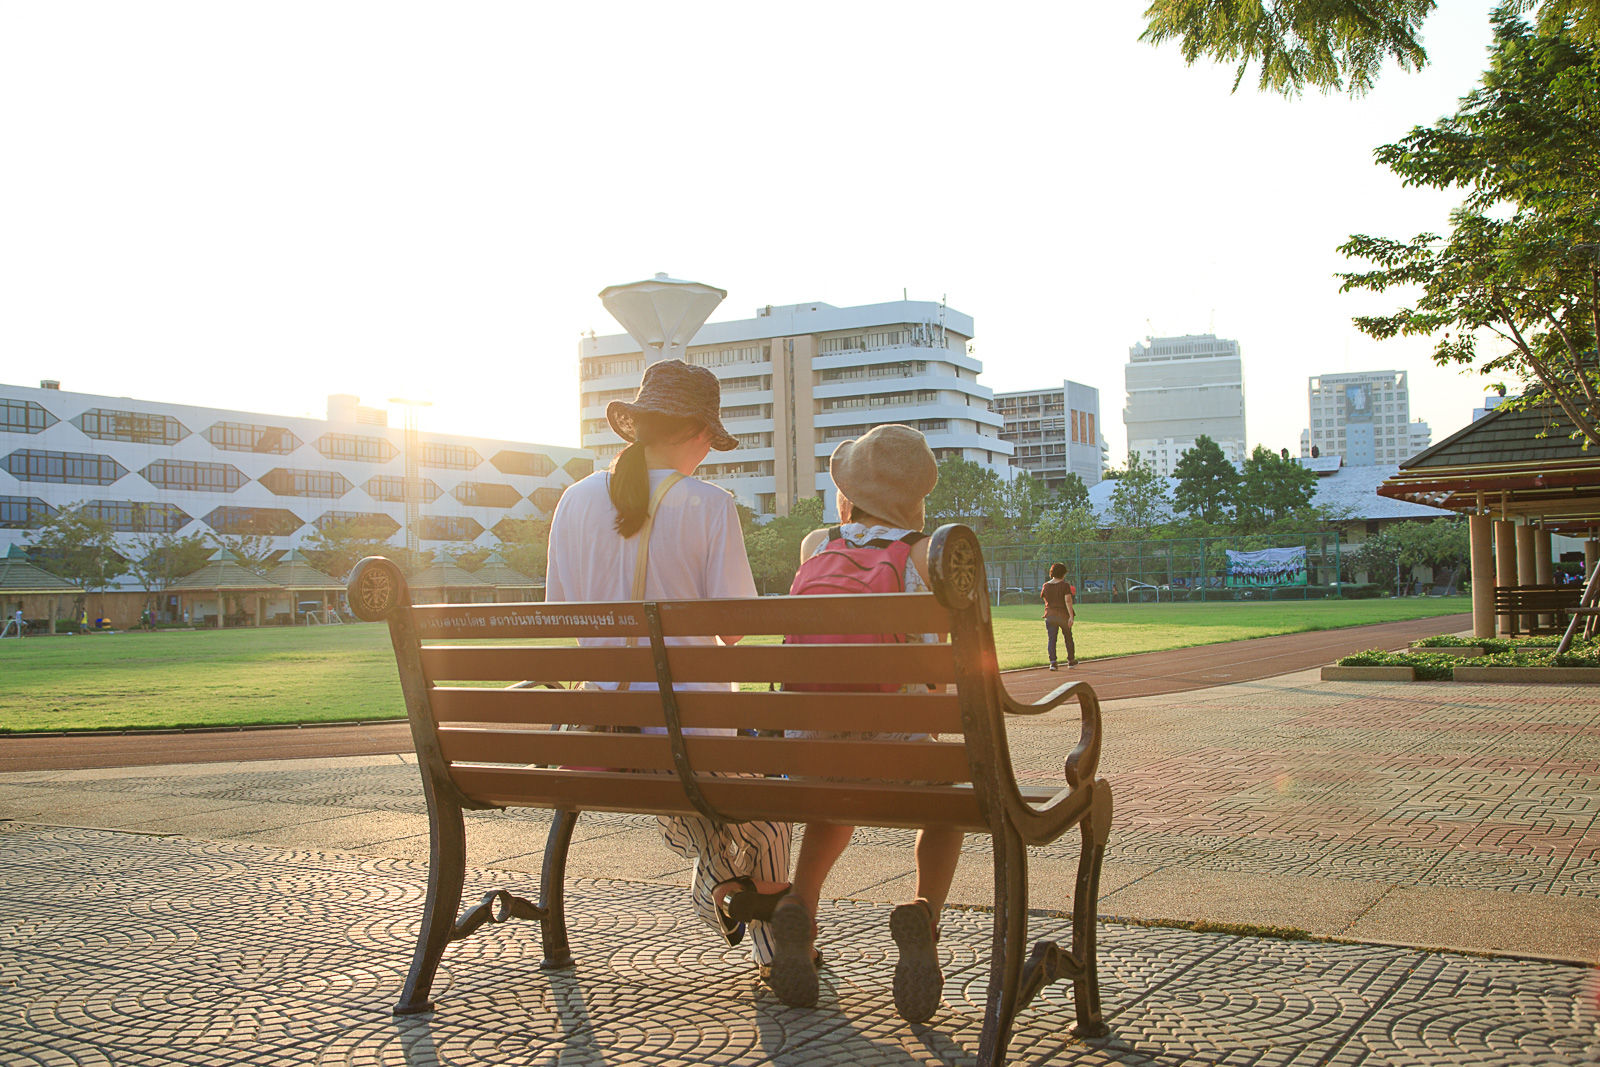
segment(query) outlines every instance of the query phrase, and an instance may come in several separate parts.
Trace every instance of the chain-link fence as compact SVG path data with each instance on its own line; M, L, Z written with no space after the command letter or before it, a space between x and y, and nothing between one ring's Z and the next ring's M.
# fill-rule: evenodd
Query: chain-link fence
M983 546L992 603L1035 603L1052 563L1062 562L1081 602L1155 602L1227 600L1315 599L1342 596L1340 535L1336 530L1301 533L1240 536L1235 538L1204 538L1093 542L1073 545L1034 544ZM1237 552L1304 548L1303 569L1288 568L1277 578L1243 577L1230 571L1228 550Z

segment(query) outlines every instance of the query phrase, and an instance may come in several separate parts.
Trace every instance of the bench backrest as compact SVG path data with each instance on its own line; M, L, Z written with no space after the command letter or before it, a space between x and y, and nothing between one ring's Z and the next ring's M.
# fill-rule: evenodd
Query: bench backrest
M936 531L929 549L934 593L583 604L549 603L413 606L399 567L379 556L363 560L350 577L350 601L358 618L389 623L419 757L438 785L474 806L528 803L555 806L577 794L585 807L662 811L698 810L718 819L767 818L802 795L805 778L863 782L861 822L916 825L917 807L935 803L930 790L1010 778L999 683L980 552L971 530L954 524ZM843 632L948 634L938 644L783 644L782 635ZM785 738L791 730L935 734L968 744ZM738 789L706 777L736 773L787 777L782 801L748 783ZM822 682L867 688L906 683L912 692L785 692L783 682ZM743 634L737 645L671 643L674 637ZM718 692L673 688L692 683L724 683ZM707 729L749 731L736 737L696 734ZM577 640L609 638L607 646L579 647ZM580 727L652 732L593 732L552 727Z

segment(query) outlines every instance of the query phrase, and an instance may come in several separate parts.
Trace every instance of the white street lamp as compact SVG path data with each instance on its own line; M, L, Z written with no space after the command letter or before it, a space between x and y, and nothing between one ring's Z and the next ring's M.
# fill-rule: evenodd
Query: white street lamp
M700 283L670 278L664 273L657 273L654 278L624 285L609 286L600 292L599 297L606 308L642 348L647 366L662 359L683 359L686 347L710 314L726 296L726 291Z

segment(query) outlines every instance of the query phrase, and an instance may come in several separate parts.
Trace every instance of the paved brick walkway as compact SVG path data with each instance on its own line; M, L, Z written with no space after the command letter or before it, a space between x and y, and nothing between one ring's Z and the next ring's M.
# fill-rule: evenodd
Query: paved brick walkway
M864 829L828 884L824 941L833 962L820 1009L799 1013L774 1002L686 912L683 862L661 846L651 819L586 814L574 844L572 928L583 964L575 975L537 973L532 929L502 928L452 948L441 1010L431 1024L387 1015L409 956L427 851L426 825L412 757L392 755L10 773L1 781L0 865L0 1064L406 1063L968 1063L975 1048L988 917L982 910L952 912L945 949L953 970L945 1007L927 1028L905 1026L891 1012L885 903L909 896L913 865L909 832ZM1065 1044L1066 986L1023 1017L1018 1063L1325 1065L1600 1063L1600 1023L1600 686L1326 683L1306 672L1245 684L1111 704L1103 771L1116 789L1117 809L1100 904L1111 1044ZM467 822L475 888L536 883L544 813L473 813ZM1053 781L1076 733L1073 715L1012 721L1012 747L1025 777ZM1074 856L1071 844L1036 851L1030 868L1038 936L1064 935ZM970 838L951 900L978 908L992 899L987 838ZM1290 927L1351 944L1231 936L1131 925L1128 920ZM1514 955L1517 960L1434 952L1439 947Z
M829 904L820 919L833 936L818 1009L788 1009L755 982L750 964L695 924L677 887L577 879L568 890L576 970L541 972L536 929L526 924L492 928L450 948L432 1016L396 1019L389 1015L423 894L424 867L417 862L265 845L12 824L0 829L0 894L8 903L0 934L0 1059L9 1064L273 1065L602 1064L971 1065L982 1011L988 917L975 911L948 914L941 947L949 976L944 1008L925 1026L906 1025L893 1014L885 907L854 903ZM1331 945L1103 924L1102 965L1112 1040L1087 1044L1063 1039L1072 1015L1068 987L1051 988L1020 1018L1011 1058L1015 1064L1239 1065L1582 1064L1599 1057L1592 971L1552 963L1499 961L1370 945ZM1036 936L1066 937L1066 922L1042 916L1033 923ZM469 895L497 888L503 880L480 871L469 877Z

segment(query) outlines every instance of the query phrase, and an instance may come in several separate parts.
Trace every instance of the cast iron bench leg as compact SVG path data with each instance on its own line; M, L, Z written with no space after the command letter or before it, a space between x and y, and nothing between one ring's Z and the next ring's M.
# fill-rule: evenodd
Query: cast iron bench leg
M573 966L564 915L564 874L569 847L579 812L557 809L553 812L542 864L539 908L545 913L541 919L541 935L544 953L541 969L556 969Z
M432 781L423 776L430 823L430 856L426 902L413 961L399 1002L393 1014L406 1015L430 1011L434 1006L429 995L443 952L452 939L462 896L465 872L465 837L462 807L440 796Z
M1080 858L1075 887L1073 930L1073 955L1080 964L1081 974L1073 981L1077 1022L1072 1033L1081 1038L1104 1037L1109 1031L1102 1014L1098 977L1096 934L1099 878L1110 827L1112 811L1112 794L1108 783L1101 778L1095 782L1092 812L1080 823L1082 835Z
M1015 1017L1019 1008L1027 932L1027 848L1020 835L1009 825L993 835L995 874L995 905L993 942L991 950L991 971L977 1067L1004 1067Z

